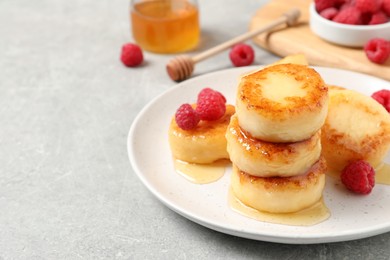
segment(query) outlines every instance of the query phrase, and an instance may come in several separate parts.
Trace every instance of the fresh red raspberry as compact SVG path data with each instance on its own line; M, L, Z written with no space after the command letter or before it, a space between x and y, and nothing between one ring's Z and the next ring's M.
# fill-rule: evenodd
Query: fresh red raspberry
M369 194L372 190L375 185L375 172L373 168L370 164L363 160L359 160L352 163L346 166L341 173L340 177L342 182L346 187L348 189L356 193L363 194Z
M346 24L357 25L362 23L361 18L362 20L362 13L356 8L352 6L348 6L340 10L337 14L333 19L334 23L335 22Z
M338 0L337 3L338 7L342 7L340 6L347 4L350 4L354 1L352 0Z
M220 93L211 89L207 88L205 89L199 93L197 103L196 111L198 114L201 120L210 121L218 120L219 119L224 115L226 110L226 106L225 104L226 100L224 96Z
M320 12L319 14L326 19L331 20L336 16L338 12L339 12L337 8L333 7L329 7L331 8L327 8Z
M384 11L390 18L390 0L382 0L382 4L381 8L383 12Z
M380 24L385 23L389 21L389 19L386 14L382 11L375 12L377 13L372 14L371 18L368 23L370 25Z
M315 0L314 2L316 11L319 13L328 8L335 7L338 2L338 0Z
M386 110L390 113L390 90L384 89L378 91L373 93L371 96L374 99L382 105L383 105Z
M138 45L130 43L127 43L122 46L121 56L120 58L123 64L128 67L135 67L139 65L143 62L143 55L142 50Z
M184 130L188 130L193 129L196 127L200 120L199 116L190 104L186 103L181 105L176 112L175 117L176 122L179 127Z
M226 98L221 93L210 88L205 88L201 90L198 95L198 100L200 100L211 94L212 95L216 94L221 96L220 97L222 98L224 104L225 102L226 104Z
M242 43L238 44L236 44L231 50L229 54L230 59L234 66L238 67L245 66L252 64L254 60L254 52L253 48L249 45Z
M354 0L353 5L359 10L363 13L370 13L372 14L378 12L381 7L381 0Z
M382 38L373 38L364 45L364 50L369 60L373 62L378 64L382 64L386 62L390 55L390 41L388 41Z
M345 1L347 2L342 3L339 8L339 12L340 11L344 9L348 8L352 6L352 2L350 1Z
M369 25L369 24L371 20L373 15L369 13L362 13L361 20L361 24L364 25Z

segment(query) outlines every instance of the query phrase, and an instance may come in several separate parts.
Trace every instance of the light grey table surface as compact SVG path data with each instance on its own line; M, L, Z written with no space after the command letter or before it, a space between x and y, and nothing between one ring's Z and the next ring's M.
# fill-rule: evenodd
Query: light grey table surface
M124 67L119 60L121 44L133 41L130 31L128 8L129 0L68 0L0 0L0 259L390 259L390 233L356 241L311 245L290 245L250 240L219 233L192 222L170 210L151 194L136 176L129 162L126 147L127 134L136 115L151 99L175 85L166 75L165 64L173 55L158 55L146 52L143 66L132 69ZM234 1L200 0L202 39L198 52L246 31L251 17L266 1L256 0ZM194 76L231 67L227 51L197 65ZM279 58L249 43L256 49L256 64L267 64Z

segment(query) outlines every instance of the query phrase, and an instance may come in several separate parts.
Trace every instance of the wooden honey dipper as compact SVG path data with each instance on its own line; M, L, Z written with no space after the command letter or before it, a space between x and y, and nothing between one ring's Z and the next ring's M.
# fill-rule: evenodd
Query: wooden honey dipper
M181 81L186 79L190 77L194 69L195 64L220 52L227 49L232 46L236 44L247 40L257 35L272 29L280 25L285 23L289 26L294 26L297 22L300 15L299 9L292 9L285 13L280 17L274 21L269 23L266 25L253 31L248 32L234 38L201 53L191 57L186 55L180 55L169 61L166 67L168 74L172 80L177 81Z

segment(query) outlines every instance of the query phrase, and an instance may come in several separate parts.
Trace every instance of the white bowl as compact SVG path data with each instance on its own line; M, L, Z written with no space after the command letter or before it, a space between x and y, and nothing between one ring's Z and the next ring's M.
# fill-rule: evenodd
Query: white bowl
M329 20L324 18L318 14L313 3L310 6L310 27L313 32L320 37L325 40L335 44L351 47L361 47L365 45L370 39L375 38L382 38L390 40L390 22L382 24L374 25L353 25L338 23Z

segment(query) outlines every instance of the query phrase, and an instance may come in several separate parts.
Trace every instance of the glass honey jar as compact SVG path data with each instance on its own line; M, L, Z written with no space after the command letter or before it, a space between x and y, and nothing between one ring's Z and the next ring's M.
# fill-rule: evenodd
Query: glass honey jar
M195 48L198 44L200 36L198 4L196 0L131 0L130 5L132 32L134 39L144 50L157 53L175 53L188 51Z

